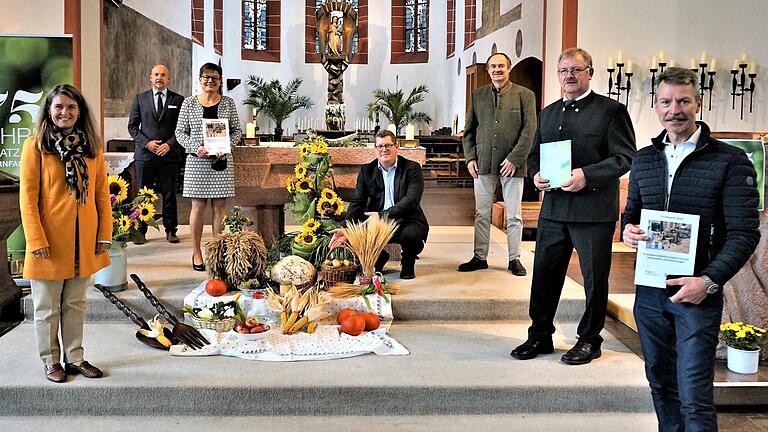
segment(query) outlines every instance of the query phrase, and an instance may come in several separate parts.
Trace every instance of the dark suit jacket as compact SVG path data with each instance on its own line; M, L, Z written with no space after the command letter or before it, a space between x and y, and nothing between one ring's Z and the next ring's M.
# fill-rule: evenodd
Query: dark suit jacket
M633 126L625 105L593 92L583 99L575 102L563 111L563 100L558 100L542 110L532 149L528 159L529 175L533 178L540 170L540 143L572 139L572 169L582 168L587 182L585 187L577 193L556 190L544 193L540 217L563 222L615 222L619 216L619 178L629 170L636 150Z
M492 84L485 85L472 92L463 135L463 148L466 161L477 160L479 174L499 174L500 165L505 158L516 165L515 177L526 177L526 160L532 144L537 122L536 115L535 94L528 89L510 82L507 87L503 88L498 98L498 104L495 103L495 91Z
M383 212L385 194L383 177L378 167L378 160L376 159L360 168L357 179L355 191L347 209L347 219L358 221L366 219L365 212L379 212L381 216L399 221L417 223L424 234L423 240L426 240L429 228L428 222L420 205L420 201L423 195L424 183L421 167L418 163L398 155L394 181L394 206Z
M158 117L155 107L154 89L136 95L132 105L128 123L128 130L135 143L135 160L146 161L159 157L146 148L147 143L152 140L158 140L169 144L172 148L161 160L169 162L179 162L183 150L175 138L175 131L179 113L184 97L172 91L168 90L162 114Z

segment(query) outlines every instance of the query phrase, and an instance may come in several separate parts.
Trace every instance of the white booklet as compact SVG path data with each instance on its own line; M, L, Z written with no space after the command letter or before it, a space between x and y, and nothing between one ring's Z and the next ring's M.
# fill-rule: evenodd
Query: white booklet
M638 242L636 267L634 284L662 288L666 288L666 275L693 276L698 236L699 216L679 213L642 209L641 214L640 228L644 230L649 240Z
M571 140L558 141L540 144L540 178L548 179L550 188L558 188L570 179L571 175Z
M226 119L202 119L203 123L203 129L204 147L208 153L214 155L220 153L231 153L231 147L228 120Z

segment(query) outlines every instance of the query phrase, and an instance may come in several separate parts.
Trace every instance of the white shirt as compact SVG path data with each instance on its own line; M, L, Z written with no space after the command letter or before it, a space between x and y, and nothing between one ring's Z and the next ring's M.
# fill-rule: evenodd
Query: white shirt
M384 169L379 163L378 167L383 177L385 191L384 204L382 211L388 210L390 207L394 206L394 181L397 164L396 163L390 167L389 170Z
M694 151L701 133L701 127L698 127L697 129L685 142L675 145L670 142L667 134L662 141L665 145L664 151L667 164L667 174L668 176L666 180L667 188L667 199L668 201L675 174L677 170L685 158Z

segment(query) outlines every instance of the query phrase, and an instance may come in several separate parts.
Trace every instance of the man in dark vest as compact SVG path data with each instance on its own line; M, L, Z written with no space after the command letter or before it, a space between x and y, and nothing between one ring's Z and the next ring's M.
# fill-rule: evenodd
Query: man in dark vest
M553 323L573 249L578 253L586 297L586 309L578 325L578 341L560 360L569 365L585 364L601 356L601 331L604 327L608 296L608 279L611 261L612 240L619 214L619 178L628 171L635 151L635 137L631 121L625 106L616 101L592 92L589 85L593 74L592 57L581 48L570 48L561 53L556 71L565 97L542 110L533 146L528 159L529 173L538 189L545 191L538 223L529 312L532 322L528 332L528 340L510 353L514 358L524 360L554 351L552 339L555 329ZM540 175L540 144L571 139L571 177L557 188L550 189L549 180Z
M149 77L152 88L136 95L132 105L127 129L135 141L135 165L138 186L153 188L158 183L163 199L162 217L167 240L172 243L178 243L179 239L176 234L178 223L176 197L176 176L183 151L177 142L174 134L183 97L167 88L170 81L169 71L166 66L159 64L153 67ZM146 224L140 224L141 233L146 234L147 228Z

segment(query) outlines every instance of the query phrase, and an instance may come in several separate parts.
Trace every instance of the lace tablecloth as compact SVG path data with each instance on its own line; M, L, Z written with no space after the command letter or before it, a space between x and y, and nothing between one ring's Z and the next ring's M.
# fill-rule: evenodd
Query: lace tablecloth
M120 175L134 160L134 153L130 152L106 152L104 153L108 175Z

